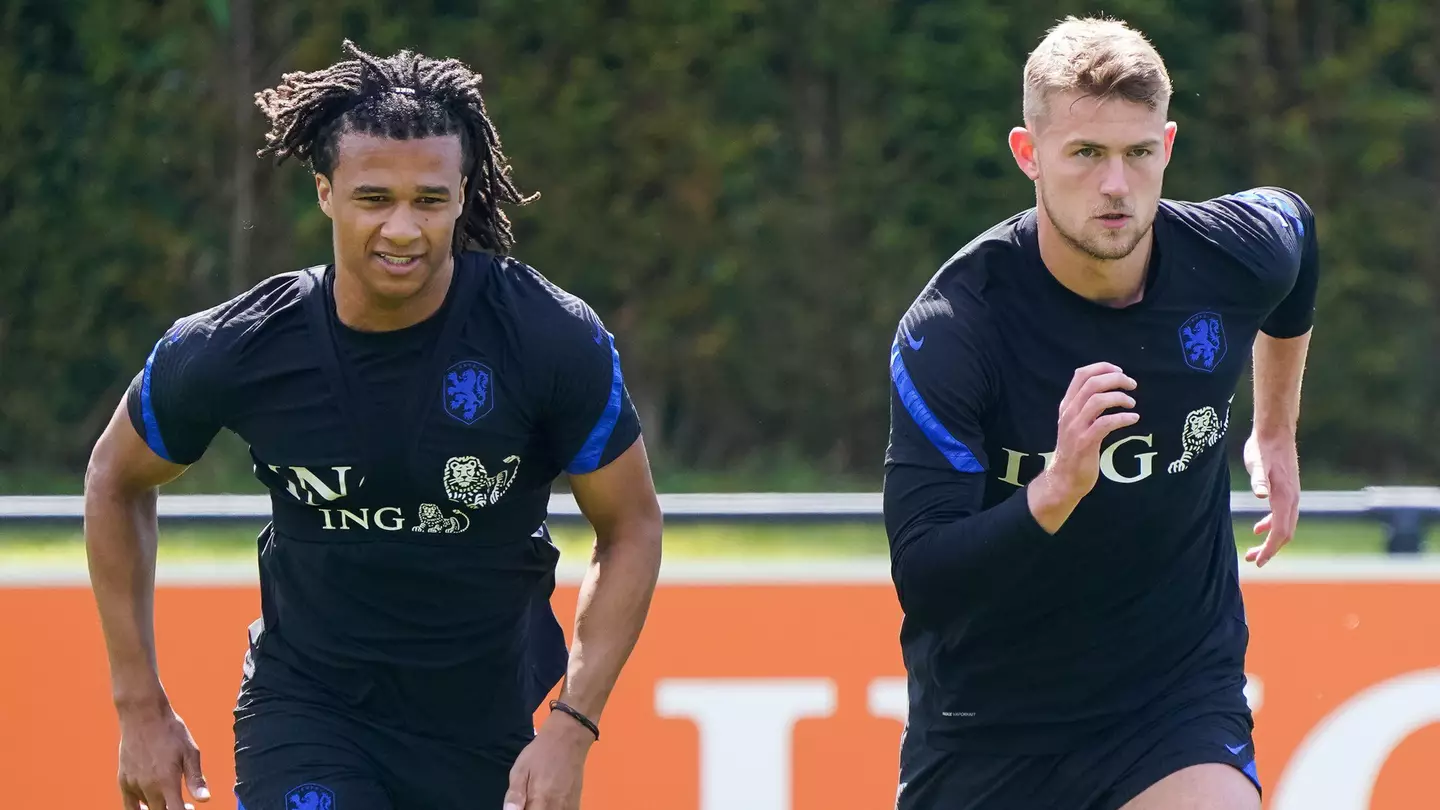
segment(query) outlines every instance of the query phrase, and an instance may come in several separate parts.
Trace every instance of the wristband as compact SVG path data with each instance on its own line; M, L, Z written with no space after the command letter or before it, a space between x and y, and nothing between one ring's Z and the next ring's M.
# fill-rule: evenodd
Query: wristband
M592 733L598 742L600 733L597 725L582 713L565 703L558 700L553 700L549 702L549 707L552 711L557 710L569 715Z

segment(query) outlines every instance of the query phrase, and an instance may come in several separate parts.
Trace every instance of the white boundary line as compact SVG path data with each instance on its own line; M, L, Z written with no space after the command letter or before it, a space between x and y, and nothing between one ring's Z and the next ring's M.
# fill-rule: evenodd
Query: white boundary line
M772 560L749 562L743 560L677 561L662 564L661 586L890 584L889 560L885 557L867 557L842 560ZM1404 559L1386 555L1351 555L1284 559L1283 554L1261 570L1241 560L1240 571L1243 582L1299 582L1303 583L1352 582L1440 582L1440 555ZM235 562L162 564L157 572L157 586L256 586L259 580L255 561ZM10 563L0 570L0 588L89 587L89 573L83 562L67 563ZM578 584L586 570L583 563L561 564L556 577L561 584Z
M815 519L874 519L882 516L882 494L877 492L837 493L671 493L659 495L662 511L669 517L720 520L740 518L782 519L792 517ZM1374 487L1351 491L1305 491L1300 494L1301 515L1367 516L1368 510L1406 508L1440 512L1440 487ZM162 494L157 505L160 518L270 520L271 513L270 495L196 494ZM46 496L0 495L0 519L79 519L83 517L83 495ZM1267 504L1244 489L1231 492L1231 511L1236 515L1266 514ZM549 513L552 518L578 518L582 515L572 494L555 492L550 499Z

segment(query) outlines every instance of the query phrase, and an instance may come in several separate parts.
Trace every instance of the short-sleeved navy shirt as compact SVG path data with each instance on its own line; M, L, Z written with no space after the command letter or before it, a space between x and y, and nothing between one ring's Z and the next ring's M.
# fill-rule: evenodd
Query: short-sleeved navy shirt
M473 740L526 727L543 694L564 674L564 638L549 607L558 555L545 525L551 486L560 473L585 474L607 465L637 441L640 427L623 379L615 339L588 305L516 260L469 252L456 255L454 276L441 310L419 324L393 332L363 333L341 324L333 306L333 266L276 275L227 303L179 320L158 343L127 394L131 422L157 454L182 465L196 461L222 427L249 443L257 477L270 491L274 520L261 537L260 566L264 631L254 658L255 681L313 686L335 701L401 726Z
M899 325L891 351L892 413L884 503L898 593L906 614L901 641L909 677L911 730L938 746L989 751L1039 752L1064 750L1137 708L1202 696L1244 713L1243 662L1248 642L1229 504L1231 486L1226 451L1232 401L1258 332L1289 339L1310 330L1318 274L1313 215L1302 199L1286 190L1262 188L1196 203L1161 201L1143 300L1119 309L1092 302L1063 287L1041 262L1033 208L997 225L953 256L926 286ZM1099 481L1053 537L1038 526L1026 505L1024 486L1044 470L1056 447L1058 408L1077 368L1105 360L1135 379L1136 424L1112 433L1101 445Z

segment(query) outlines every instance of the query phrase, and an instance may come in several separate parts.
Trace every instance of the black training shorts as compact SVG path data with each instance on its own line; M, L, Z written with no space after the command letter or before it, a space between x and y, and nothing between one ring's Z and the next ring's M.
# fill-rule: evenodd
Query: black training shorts
M950 751L926 746L919 735L907 732L902 743L898 810L1117 810L1160 780L1186 767L1210 763L1225 763L1244 773L1260 789L1249 715L1192 707L1157 717L1138 717L1124 723L1088 747L1061 754L1017 756Z
M475 750L453 742L386 727L315 702L265 692L249 686L236 712L235 733L236 794L241 810L454 810L458 808L500 808L507 788L510 768L531 736L517 734L512 741Z

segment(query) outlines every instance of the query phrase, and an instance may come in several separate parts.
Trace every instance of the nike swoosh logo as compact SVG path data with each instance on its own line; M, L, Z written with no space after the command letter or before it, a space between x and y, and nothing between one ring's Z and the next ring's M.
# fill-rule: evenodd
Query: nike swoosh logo
M921 349L926 338L922 336L918 341L914 339L907 327L902 326L902 333L911 349L917 351Z
M1228 751L1232 754L1238 754L1242 751L1247 747L1248 747L1248 743L1244 744L1240 744L1239 746L1231 746L1227 744L1225 746Z

